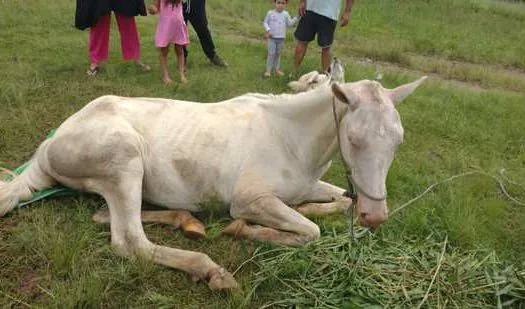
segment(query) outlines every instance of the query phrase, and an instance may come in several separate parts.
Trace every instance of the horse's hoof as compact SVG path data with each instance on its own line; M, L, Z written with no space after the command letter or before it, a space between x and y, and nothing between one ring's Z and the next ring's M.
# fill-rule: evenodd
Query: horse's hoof
M210 271L208 276L209 280L208 285L213 290L229 290L237 288L238 284L234 278L232 274L231 274L223 268L215 269Z
M206 237L205 228L203 224L198 220L193 218L192 218L185 221L184 222L182 226L183 234L186 237L192 239L202 239Z
M221 234L228 235L235 237L239 236L243 229L246 225L246 221L242 219L236 219L221 232Z

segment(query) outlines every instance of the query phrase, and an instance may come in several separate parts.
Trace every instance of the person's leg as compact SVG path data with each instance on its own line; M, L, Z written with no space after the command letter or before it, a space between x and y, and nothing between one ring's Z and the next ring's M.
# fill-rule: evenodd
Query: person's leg
M163 80L165 84L171 84L172 82L170 75L168 70L167 57L169 50L169 46L165 46L167 47L161 47L159 48L160 54L160 59L161 71L163 75Z
M215 50L215 46L208 27L208 22L206 14L206 7L205 9L206 1L204 0L191 0L189 6L190 6L189 11L188 18L198 36L201 46L205 54L210 60L213 64L219 66L223 67L227 67L228 65L222 58L218 56Z
M89 75L94 75L98 72L99 62L103 61L108 59L109 43L109 38L111 18L110 14L100 17L96 24L90 28L89 42L88 44L90 60L91 62L90 67L87 73Z
M274 66L275 55L276 47L276 42L273 38L269 38L267 42L268 48L268 52L266 70L264 74L265 77L270 77L271 75L271 71Z
M294 35L297 41L295 49L294 58L294 71L291 73L296 76L297 75L307 50L308 42L313 40L317 31L317 27L315 21L315 16L318 14L308 11L306 13L300 20Z
M184 62L184 58L183 45L175 45L175 50L177 61L177 68L179 72L180 76L181 83L183 83L183 84L187 83L187 79L185 75Z
M284 74L283 73L280 69L280 64L281 52L284 46L284 39L278 39L280 40L276 40L276 44L275 59L274 66L275 72L277 76L281 76Z
M132 60L138 64L143 70L149 71L151 67L141 62L140 45L140 41L139 36L136 25L135 18L132 16L126 16L115 13L120 34L122 55L123 55L124 60Z
M324 47L326 48L321 48L321 61L323 72L328 72L330 67L331 59L330 47Z
M188 2L186 1L184 2L183 3L183 15L186 25L189 25L189 17L190 13L188 9ZM185 68L187 67L188 61L188 53L189 55L188 49L186 44L183 48L184 56L184 60Z
M323 16L318 16L318 23L319 27L318 38L317 38L319 46L321 49L321 62L323 72L328 72L330 66L331 58L330 48L333 42L334 38L334 34L337 23L337 21L331 19Z
M307 42L297 41L295 49L294 60L294 74L297 74L301 65L307 50L308 44Z

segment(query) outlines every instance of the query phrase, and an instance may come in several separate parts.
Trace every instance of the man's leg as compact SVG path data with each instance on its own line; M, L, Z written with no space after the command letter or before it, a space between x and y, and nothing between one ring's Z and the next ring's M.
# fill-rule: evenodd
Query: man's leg
M331 60L331 58L330 47L326 47L321 49L321 61L323 72L328 72L330 66Z
M207 19L205 6L207 2L204 0L192 0L190 3L190 10L188 14L188 18L198 36L202 48L205 54L210 60L214 64L218 66L225 67L229 65L216 54L215 47L211 34L208 27L208 23ZM185 54L187 57L187 50Z
M334 39L334 34L337 23L337 21L331 19L323 16L319 16L317 22L318 22L319 30L318 36L317 38L319 47L321 48L321 62L323 72L328 72L330 66L331 58L330 48L333 43Z
M289 75L295 75L294 78L297 77L299 69L301 65L307 50L308 43L313 40L317 32L317 25L315 19L317 14L306 10L306 14L301 18L294 34L297 41L296 44L294 58L294 71Z
M305 42L297 41L295 49L294 60L294 74L298 74L299 69L301 65L307 50L308 44L308 42Z
M187 1L185 2L183 2L183 15L186 25L188 25L189 21L189 11L187 5ZM187 67L187 63L188 53L187 45L186 44L183 48L184 56L184 61L185 67Z

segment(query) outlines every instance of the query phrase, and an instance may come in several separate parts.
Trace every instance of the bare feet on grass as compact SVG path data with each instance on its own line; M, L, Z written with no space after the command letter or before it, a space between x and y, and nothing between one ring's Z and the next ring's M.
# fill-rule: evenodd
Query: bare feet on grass
M170 76L164 76L163 80L166 85L169 85L173 83L172 78L171 80Z

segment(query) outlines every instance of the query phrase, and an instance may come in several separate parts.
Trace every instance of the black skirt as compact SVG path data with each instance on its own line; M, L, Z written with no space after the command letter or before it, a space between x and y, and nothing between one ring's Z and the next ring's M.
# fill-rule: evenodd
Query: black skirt
M75 27L81 30L91 27L97 23L99 17L109 14L113 11L125 16L135 16L140 15L147 16L144 0L76 0Z

